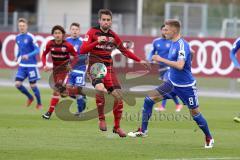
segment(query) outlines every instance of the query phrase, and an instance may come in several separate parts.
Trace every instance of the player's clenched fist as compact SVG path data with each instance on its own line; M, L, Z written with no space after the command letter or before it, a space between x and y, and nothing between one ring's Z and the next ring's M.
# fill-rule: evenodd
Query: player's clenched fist
M43 68L44 72L48 72L48 71L52 70L52 67L44 66Z

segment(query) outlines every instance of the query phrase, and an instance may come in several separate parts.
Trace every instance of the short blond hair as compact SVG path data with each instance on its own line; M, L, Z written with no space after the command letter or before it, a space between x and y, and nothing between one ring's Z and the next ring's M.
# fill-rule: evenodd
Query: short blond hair
M164 24L167 25L172 26L170 27L175 27L176 28L178 33L180 32L181 24L179 20L175 19L168 19L170 20L166 20Z
M28 23L27 19L23 18L19 18L18 21L18 23L22 22L28 24Z

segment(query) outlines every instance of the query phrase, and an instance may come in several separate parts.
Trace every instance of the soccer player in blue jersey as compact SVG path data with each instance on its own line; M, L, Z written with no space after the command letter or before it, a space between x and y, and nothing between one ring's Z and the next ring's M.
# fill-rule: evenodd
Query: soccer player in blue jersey
M81 45L82 45L82 39L80 36L80 24L78 23L72 23L70 26L70 37L66 38L66 42L67 41L72 44L75 50L78 54L78 58L74 63L72 70L69 75L68 84L66 85L75 86L85 86L86 65L87 55L88 54L79 54ZM76 95L77 104L78 108L78 112L75 114L78 115L85 109L86 105L86 97L82 95Z
M166 38L164 32L165 34L165 25L162 25L161 28L161 34L162 34L160 38L154 39L152 45L153 43L153 48L149 55L148 55L147 59L148 61L152 61L152 56L156 54L166 59L168 59L168 55L169 51L172 41L167 39ZM159 62L159 71L160 75L159 79L165 81L169 80L168 79L169 70L169 66L162 62ZM173 96L172 98L176 105L176 112L182 111L181 110L183 106L180 104L178 99L177 96ZM163 99L161 104L160 106L155 108L156 111L164 111L166 105L167 99Z
M233 47L230 53L230 57L232 61L233 62L236 69L240 70L240 65L237 59L236 55L240 47L240 37L236 39L233 45ZM235 117L234 116L234 121L240 123L240 112L239 115Z
M39 53L39 48L35 38L32 34L27 31L28 29L28 23L26 19L22 18L21 17L18 21L18 28L20 33L18 34L16 38L16 42L18 46L18 53L16 59L19 63L18 72L17 70L15 81L15 85L17 89L25 95L26 95L28 99L27 102L27 106L30 106L34 99L27 89L23 86L22 82L27 78L28 78L32 91L33 91L37 101L36 109L41 109L42 107L40 92L36 84L36 83L40 78L39 71L37 67L37 59L36 57Z
M206 120L200 112L197 94L196 81L191 72L191 53L189 45L180 35L180 22L177 20L167 20L165 23L165 28L166 30L165 35L167 39L172 40L172 44L169 53L168 59L162 57L158 55L154 55L152 58L153 60L158 62L162 62L170 66L169 77L169 81L164 82L147 96L145 98L142 113L142 123L141 127L135 132L129 132L127 136L134 137L146 137L147 133L148 121L151 116L154 103L160 100L172 98L172 96L178 96L188 107L193 119L201 129L205 135L205 148L212 148L213 146L214 140L209 130L208 125Z

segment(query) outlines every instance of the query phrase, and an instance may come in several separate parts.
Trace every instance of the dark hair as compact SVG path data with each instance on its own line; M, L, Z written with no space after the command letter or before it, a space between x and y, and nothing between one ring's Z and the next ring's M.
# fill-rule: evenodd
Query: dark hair
M107 9L100 9L98 12L98 18L100 19L103 14L105 15L109 15L112 19L112 14L111 10Z
M22 22L28 24L28 21L24 18L19 18L18 21L18 23Z
M161 25L160 29L162 30L165 26L165 24Z
M79 28L80 28L80 24L76 22L74 22L70 25L70 29L72 26L75 26Z
M178 32L180 32L181 24L179 20L173 19L168 19L170 20L166 20L164 24L167 25L172 26L176 28Z
M59 25L56 25L52 28L51 33L52 34L53 34L55 30L60 30L64 35L66 32L63 27Z

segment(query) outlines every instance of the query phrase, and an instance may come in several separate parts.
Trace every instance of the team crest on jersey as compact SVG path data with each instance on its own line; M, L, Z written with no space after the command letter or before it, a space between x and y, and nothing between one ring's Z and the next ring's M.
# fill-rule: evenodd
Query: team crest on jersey
M89 37L90 36L86 34L84 38L83 37L83 41L88 41Z
M66 51L66 47L62 47L61 49L63 53L64 52Z
M27 44L28 43L28 39L24 39L24 43Z
M167 43L166 46L168 49L170 47L170 43Z

